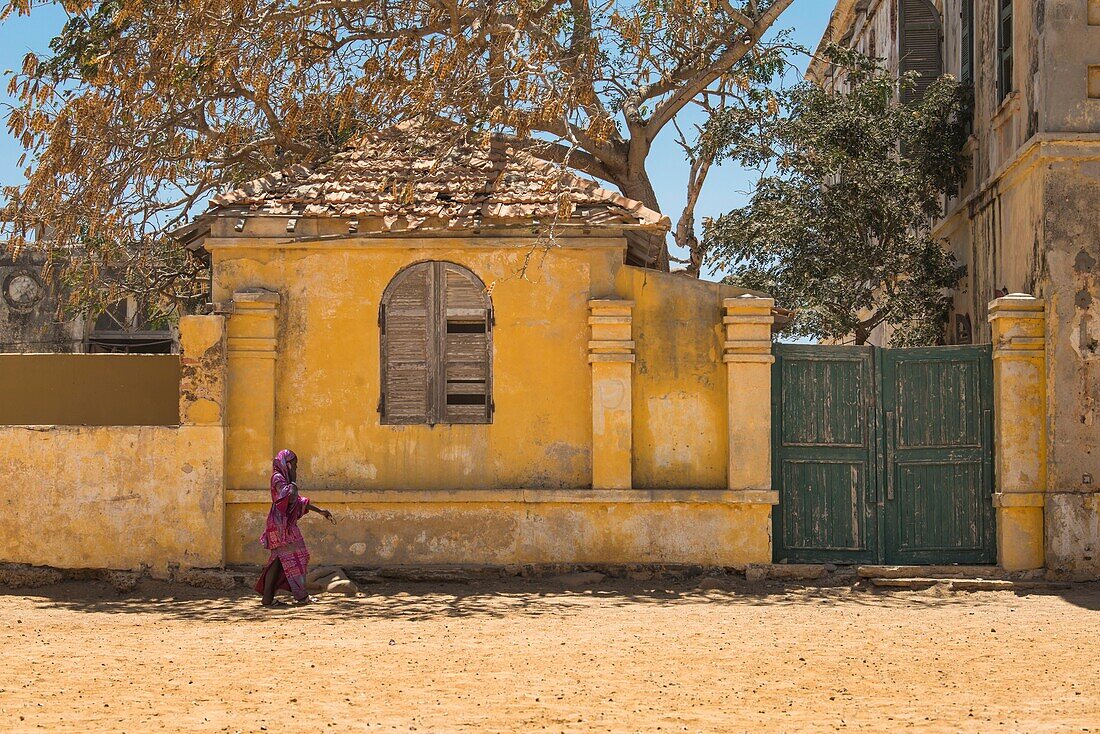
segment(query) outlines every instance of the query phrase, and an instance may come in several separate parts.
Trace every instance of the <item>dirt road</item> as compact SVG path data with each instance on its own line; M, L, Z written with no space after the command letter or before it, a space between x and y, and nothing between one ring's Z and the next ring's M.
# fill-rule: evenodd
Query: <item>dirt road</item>
M727 591L698 591L687 584L606 582L586 591L562 591L545 582L514 581L462 585L388 584L368 587L361 598L327 597L314 607L267 611L251 596L146 582L129 596L96 583L70 583L31 592L0 591L0 731L613 731L826 731L838 729L960 731L1096 731L1100 721L1100 589L1085 586L1054 594L913 592L877 593L849 588L743 587Z

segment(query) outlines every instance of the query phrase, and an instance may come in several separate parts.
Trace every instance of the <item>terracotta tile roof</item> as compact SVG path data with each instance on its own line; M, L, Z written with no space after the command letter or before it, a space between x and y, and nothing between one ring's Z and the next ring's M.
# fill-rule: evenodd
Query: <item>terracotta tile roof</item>
M406 126L371 135L348 149L314 166L296 166L266 176L213 199L211 208L254 214L377 218L384 232L424 231L492 226L527 225L536 218L548 226L552 223L638 228L660 231L669 229L669 218L589 180L502 143L484 144L464 138L455 140L440 133L424 133ZM634 259L651 260L646 253L633 253Z

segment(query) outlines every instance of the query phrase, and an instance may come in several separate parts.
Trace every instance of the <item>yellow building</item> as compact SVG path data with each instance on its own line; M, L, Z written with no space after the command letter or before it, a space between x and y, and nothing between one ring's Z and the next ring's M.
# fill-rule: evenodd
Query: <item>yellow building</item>
M227 318L225 561L232 564L262 560L257 538L270 501L267 486L272 454L287 446L299 454L302 492L341 517L337 527L310 526L308 534L317 561L346 564L616 562L674 562L728 565L770 561L770 335L772 302L737 289L646 269L669 221L642 205L504 146L432 137L404 128L379 135L319 165L275 173L216 199L208 214L182 234L212 259L213 299Z
M177 234L210 260L216 313L180 319L181 355L0 355L0 488L0 508L20 521L0 535L0 561L66 568L149 569L152 573L262 562L259 534L269 506L270 460L280 447L297 451L302 492L341 518L337 526L311 522L306 530L315 563L349 565L684 564L733 567L773 561L773 509L783 491L776 528L789 516L809 519L810 532L774 543L778 558L793 547L814 550L815 529L847 515L818 500L823 484L785 473L792 465L851 466L852 435L871 448L875 422L845 399L832 378L801 382L784 352L778 366L777 445L773 456L773 301L757 294L645 268L669 222L638 204L521 153L468 140L428 140L406 129L379 135L323 163L273 174L217 199L209 213ZM1004 571L1032 571L1049 565L1044 545L1080 545L1044 512L1048 497L1047 307L1037 298L1019 295L992 303L992 455L953 460L996 464L990 509L996 508L996 558ZM852 433L821 428L825 406L840 402ZM817 392L792 414L782 387L811 384ZM942 399L913 397L928 426L944 415ZM842 457L783 453L790 447L842 451ZM838 481L839 496L874 498ZM894 515L905 528L921 527L914 513ZM858 469L834 473L843 480L878 474ZM887 507L902 507L885 482ZM1073 574L1091 577L1084 562Z

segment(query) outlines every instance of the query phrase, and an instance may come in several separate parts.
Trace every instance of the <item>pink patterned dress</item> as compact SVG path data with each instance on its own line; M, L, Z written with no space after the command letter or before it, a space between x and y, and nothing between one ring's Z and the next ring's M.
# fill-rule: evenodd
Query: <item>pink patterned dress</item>
M273 462L273 471L270 482L272 503L260 541L261 545L270 551L269 559L255 586L255 590L262 595L267 574L273 572L280 573L275 588L289 591L297 600L304 600L307 595L305 584L310 554L297 522L306 512L310 503L309 498L298 496L296 502L291 503L291 492L297 488L289 479L289 465L296 457L292 451L285 449L278 453ZM276 559L281 563L278 571L273 570Z

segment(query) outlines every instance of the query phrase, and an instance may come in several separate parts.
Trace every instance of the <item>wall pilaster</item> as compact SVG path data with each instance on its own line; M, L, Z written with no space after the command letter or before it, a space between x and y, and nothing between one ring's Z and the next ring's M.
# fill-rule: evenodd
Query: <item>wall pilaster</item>
M1047 438L1045 308L1041 300L1025 294L1012 294L989 303L989 320L992 326L994 378L995 436L995 485L994 503L997 514L998 563L1006 570L1038 569L1044 567L1044 503L1047 483L1046 468Z
M277 319L280 297L278 293L261 289L252 289L234 292L232 314L228 322L227 487L231 489L261 488L267 485L274 448L275 416L275 376L277 353Z
M728 455L727 486L754 515L755 532L760 538L751 546L760 550L760 556L748 562L769 563L772 559L771 534L771 507L778 503L778 492L772 489L772 472L771 433L772 365L775 360L772 350L773 299L744 296L723 300L725 336L723 360L727 367L728 421Z
M592 370L592 485L594 489L628 489L632 487L633 436L632 413L632 382L635 344L632 338L632 323L633 301L600 299L589 301L591 336L589 344L589 360Z

